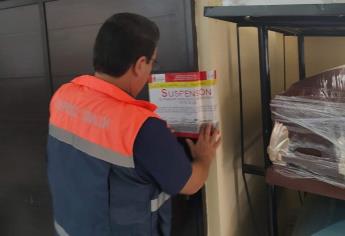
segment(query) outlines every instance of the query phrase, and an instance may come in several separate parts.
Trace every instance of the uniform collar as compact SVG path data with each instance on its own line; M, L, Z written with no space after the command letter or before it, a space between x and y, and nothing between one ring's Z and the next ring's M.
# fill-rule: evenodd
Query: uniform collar
M126 103L135 105L146 109L151 111L155 111L157 109L156 105L153 104L149 102L141 100L138 100L134 98L119 88L112 84L102 80L94 76L88 75L84 75L76 78L71 81L72 83L80 85L87 87L91 89L107 95L115 99Z

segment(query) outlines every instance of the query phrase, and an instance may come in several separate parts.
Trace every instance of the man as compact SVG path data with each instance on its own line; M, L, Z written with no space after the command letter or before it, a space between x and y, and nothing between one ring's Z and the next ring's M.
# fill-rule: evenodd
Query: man
M220 142L219 131L206 124L201 128L198 143L187 140L194 160L191 164L186 155L165 123L154 112L156 107L148 102L136 100L135 98L149 78L156 56L159 31L154 23L142 16L122 12L111 17L103 24L97 36L94 48L94 76L83 75L62 86L54 95L50 105L50 117L48 147L48 173L53 202L56 234L61 235L79 236L128 235L170 235L170 195L195 193L202 187L208 175L208 170Z

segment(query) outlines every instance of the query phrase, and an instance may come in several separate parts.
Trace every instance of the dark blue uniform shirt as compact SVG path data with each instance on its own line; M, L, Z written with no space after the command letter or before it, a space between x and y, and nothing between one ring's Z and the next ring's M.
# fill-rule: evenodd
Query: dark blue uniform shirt
M48 176L53 197L55 228L58 235L69 236L107 236L111 235L130 236L165 236L170 235L171 219L171 213L170 200L160 198L162 192L172 195L179 193L190 177L192 172L191 164L182 147L163 121L156 118L150 118L145 121L136 138L133 149L135 170L113 165L109 163L95 158L73 147L69 144L60 141L50 134L48 138ZM157 209L152 204L150 210L147 201L151 196L157 197Z
M166 193L173 195L179 193L186 183L191 175L192 170L190 162L184 151L182 146L178 142L176 138L167 127L165 122L156 118L148 118L140 130L135 141L134 148L134 156L135 168L139 175L149 179L155 183Z

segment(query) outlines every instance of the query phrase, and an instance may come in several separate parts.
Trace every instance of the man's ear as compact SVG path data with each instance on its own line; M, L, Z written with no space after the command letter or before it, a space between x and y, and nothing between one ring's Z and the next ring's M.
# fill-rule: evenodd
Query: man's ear
M144 56L142 56L138 58L136 62L133 66L133 73L136 75L134 76L138 76L145 72L146 65L148 64L147 58Z

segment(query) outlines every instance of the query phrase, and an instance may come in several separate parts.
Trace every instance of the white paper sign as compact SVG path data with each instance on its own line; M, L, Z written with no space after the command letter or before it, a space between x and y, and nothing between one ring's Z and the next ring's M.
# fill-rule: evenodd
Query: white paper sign
M218 122L217 102L216 89L216 75L215 71L211 71L207 72L203 71L201 72L177 73L156 74L152 76L149 86L149 91L150 101L158 106L157 113L162 119L166 120L169 126L176 131L177 136L188 137L197 137L198 132L201 124L210 122L217 126Z

